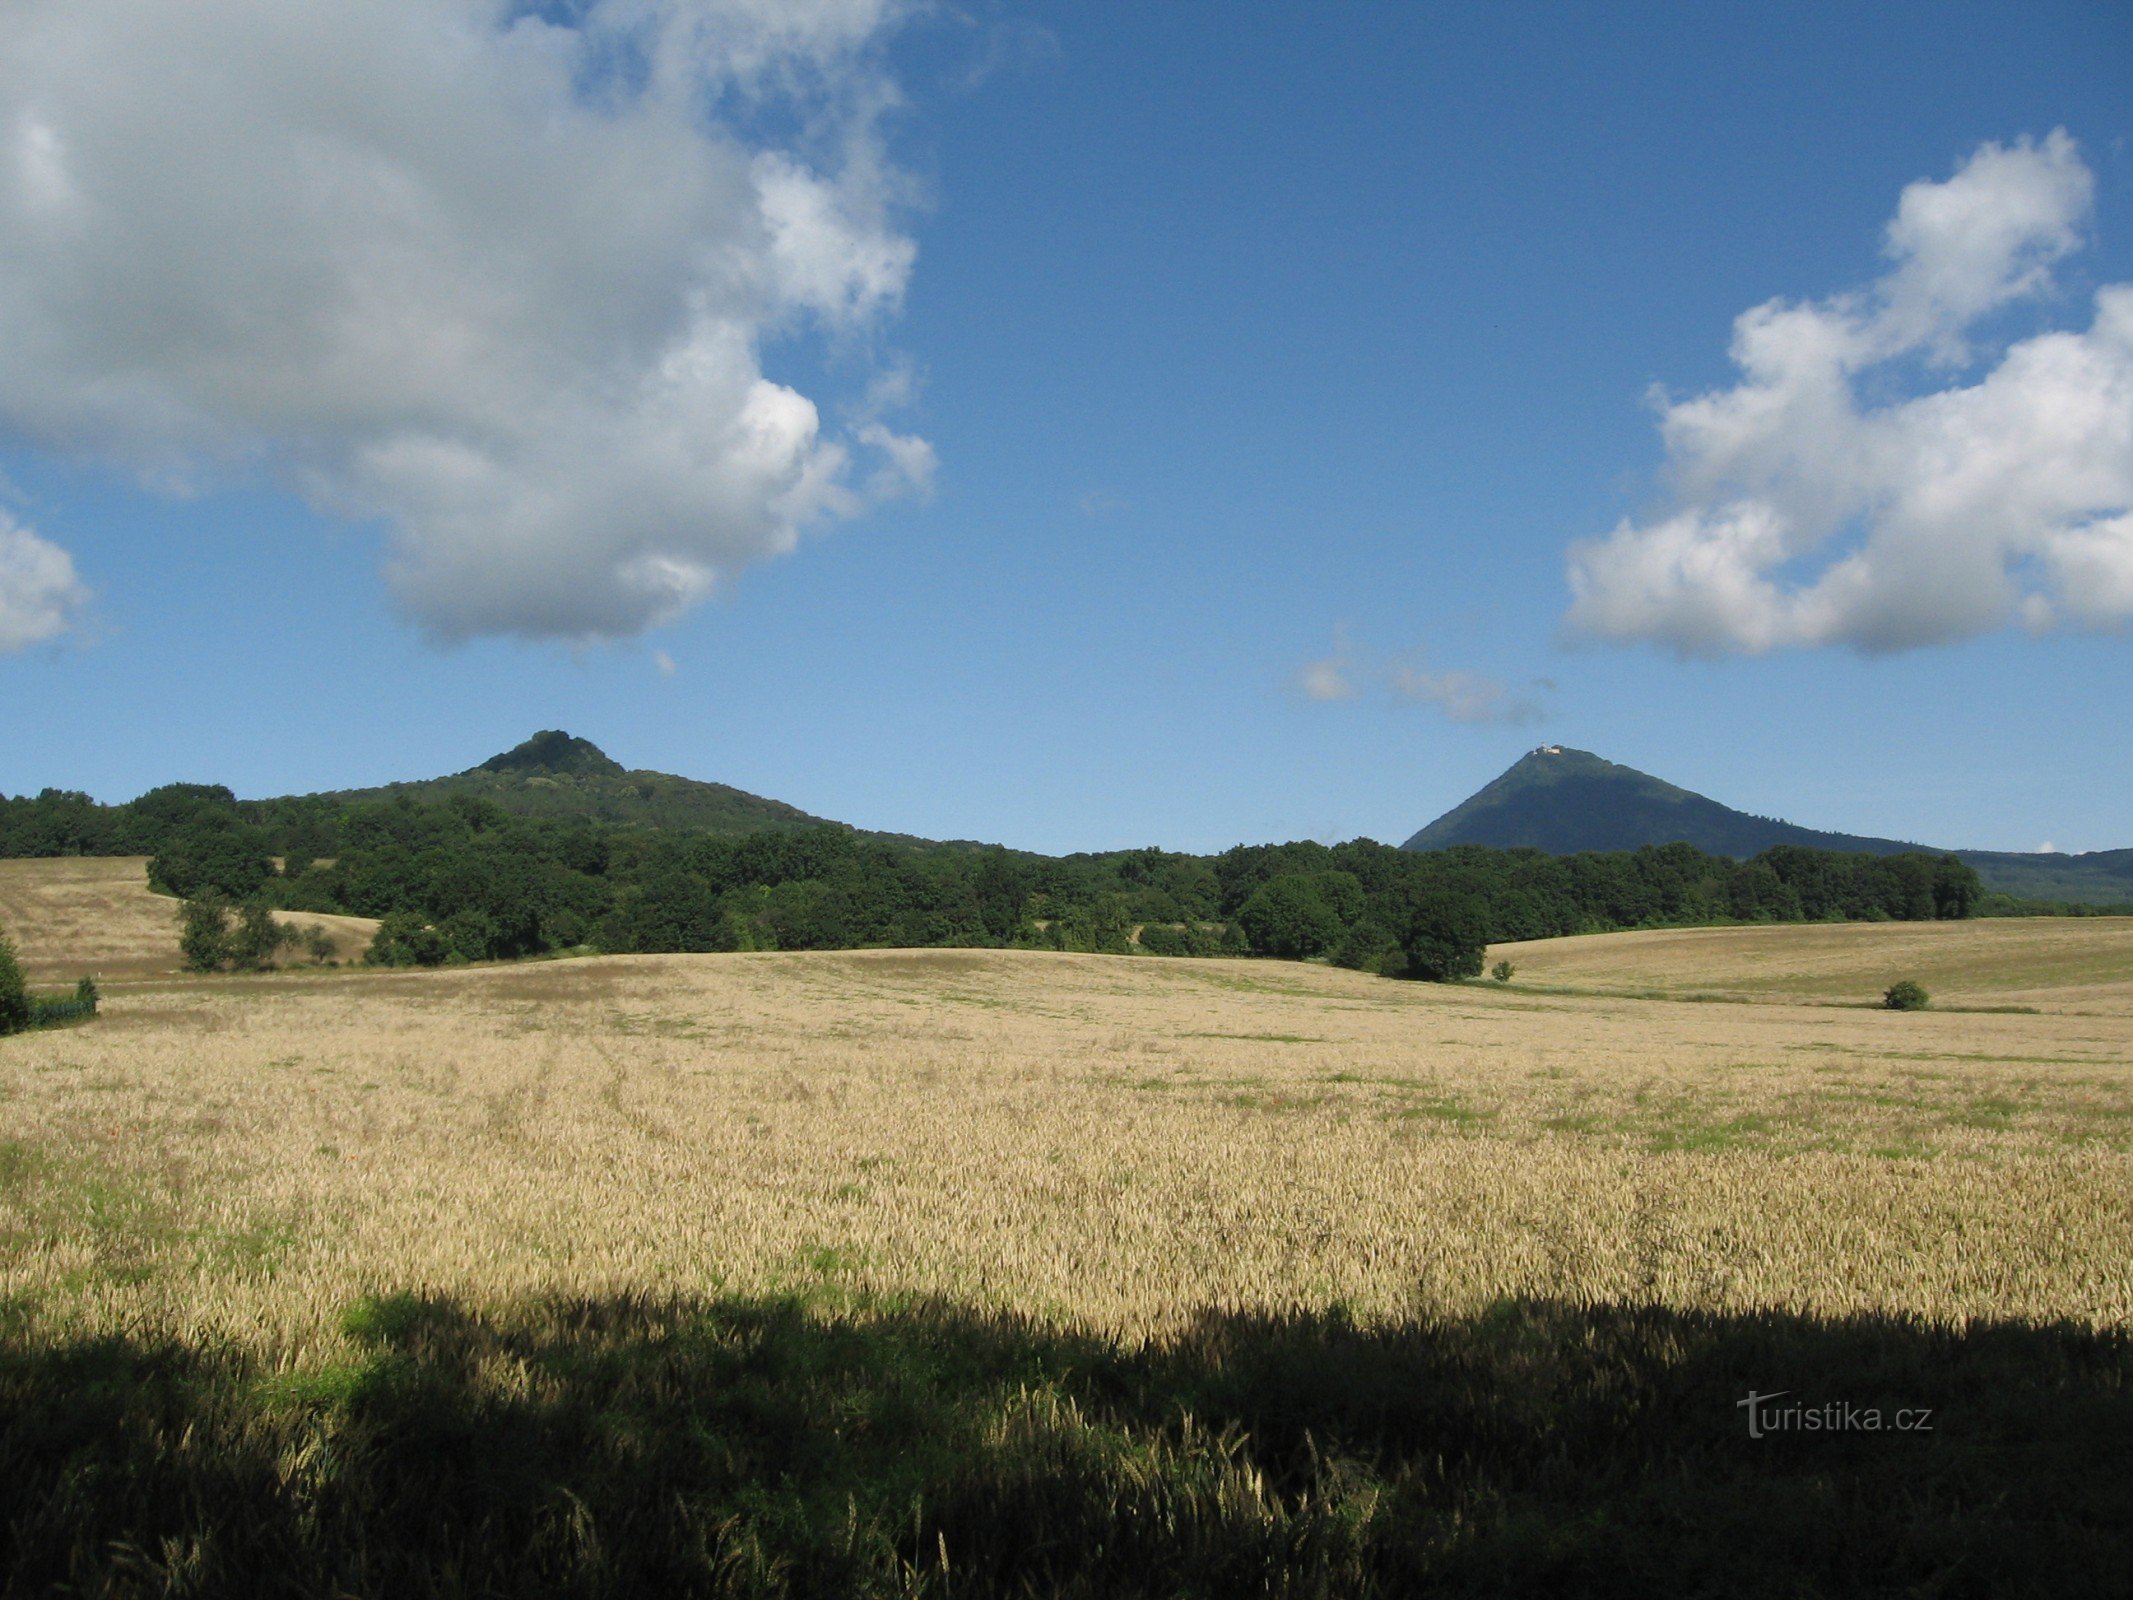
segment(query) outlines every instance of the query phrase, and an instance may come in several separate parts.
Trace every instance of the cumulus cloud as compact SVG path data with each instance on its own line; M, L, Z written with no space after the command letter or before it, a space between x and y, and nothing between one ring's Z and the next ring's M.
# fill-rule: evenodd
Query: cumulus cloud
M68 552L40 537L0 508L0 654L14 653L55 637L69 628L74 613L88 600L88 592L80 582Z
M1308 698L1323 702L1354 698L1359 691L1349 677L1346 664L1334 658L1327 658L1307 663L1298 673L1298 685Z
M1539 720L1543 713L1539 703L1498 680L1465 671L1430 672L1414 668L1395 668L1388 680L1392 692L1403 699L1436 706L1452 721L1473 724L1520 725Z
M896 222L908 186L884 152L879 129L897 100L877 48L902 17L903 0L585 0L566 8L491 0L210 0L154 7L116 0L15 0L0 10L0 425L37 443L118 463L159 487L188 491L263 471L330 513L390 529L389 579L403 604L435 636L622 637L675 616L747 564L789 550L806 530L927 484L933 451L873 416L846 432L827 427L815 402L764 373L765 341L809 328L862 353L899 305L916 253Z
M1522 724L1541 719L1544 711L1534 697L1492 677L1460 670L1432 671L1414 661L1381 662L1354 644L1345 628L1336 628L1333 653L1305 664L1296 675L1296 686L1310 700L1328 702L1358 698L1368 689L1381 689L1402 702L1433 706L1453 721L1472 724ZM1554 687L1545 680L1535 680L1530 688Z
M1354 680L1358 665L1345 628L1336 627L1333 654L1307 663L1297 673L1297 686L1306 697L1315 701L1328 702L1354 698L1360 692Z
M2086 329L2042 331L2008 345L1982 374L1972 372L1982 319L2054 287L2053 266L2080 245L2094 185L2073 141L2061 130L2040 141L1982 145L1949 180L1908 185L1884 239L1890 270L1867 289L1811 303L1771 300L1737 319L1730 354L1743 375L1734 387L1661 406L1674 503L1660 514L1571 548L1569 626L1597 638L1656 641L1693 656L1835 644L1878 653L1951 642L2006 625L2119 629L2133 619L2133 284L2100 288Z

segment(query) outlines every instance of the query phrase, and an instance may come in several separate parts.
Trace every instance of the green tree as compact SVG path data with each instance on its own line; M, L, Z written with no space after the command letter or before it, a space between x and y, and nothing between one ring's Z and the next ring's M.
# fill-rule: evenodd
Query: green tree
M277 951L296 942L297 936L294 930L278 923L264 901L255 900L244 905L240 910L238 924L228 939L228 955L232 964L242 970L257 970L270 966Z
M232 956L227 906L216 897L187 899L181 908L179 944L187 969L196 972L218 972Z
M1954 855L1943 855L1935 865L1932 891L1936 917L1945 920L1967 919L1974 915L1983 893L1983 886L1975 869Z
M442 964L451 951L439 931L413 912L395 912L383 918L364 957L365 964L393 966L418 965L428 967Z
M493 919L479 910L464 909L454 913L438 925L437 932L447 946L449 955L470 962L492 959L500 933Z
M245 901L258 896L275 873L263 833L222 812L204 811L165 840L148 865L150 884L179 898L196 899L211 895L232 901Z
M4 934L0 931L0 1034L14 1033L28 1026L31 1009L25 982L14 947Z
M1323 954L1338 944L1346 930L1340 913L1326 896L1319 877L1344 877L1351 885L1356 881L1347 874L1290 873L1272 877L1255 889L1239 908L1236 919L1255 954L1296 959Z
M1383 971L1388 960L1399 960L1399 943L1374 909L1369 909L1349 925L1338 942L1331 949L1330 958L1335 965L1350 969L1371 972Z
M1409 975L1431 981L1446 982L1479 975L1483 970L1489 933L1484 907L1478 901L1452 894L1424 893L1409 897L1399 937Z
M655 859L641 884L626 896L615 918L615 943L618 948L649 953L733 950L735 941L717 894L677 858L671 855Z

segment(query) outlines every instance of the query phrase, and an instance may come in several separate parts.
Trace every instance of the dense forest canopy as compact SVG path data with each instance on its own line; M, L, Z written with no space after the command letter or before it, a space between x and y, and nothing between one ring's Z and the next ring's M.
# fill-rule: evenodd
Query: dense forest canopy
M34 798L0 799L0 855L149 854L153 886L176 896L382 918L377 959L413 963L512 958L565 949L641 952L826 949L871 946L1022 946L1089 951L1325 957L1361 969L1448 978L1478 972L1481 943L1633 927L1730 921L1935 919L1972 916L1981 898L1976 872L1952 857L1860 855L1783 846L1741 863L1681 844L1569 856L1469 846L1420 854L1369 841L1242 846L1209 858L1151 849L1058 857L867 836L836 824L724 834L513 814L480 794L345 803L327 795L244 803L220 785L172 784L117 807L51 789Z

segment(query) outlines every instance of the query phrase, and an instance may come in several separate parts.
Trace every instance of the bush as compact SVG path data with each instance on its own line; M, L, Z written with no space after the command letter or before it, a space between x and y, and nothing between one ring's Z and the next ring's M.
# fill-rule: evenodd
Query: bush
M70 998L52 998L30 997L29 1027L48 1027L86 1020L96 1015L97 1001L92 998L85 998L78 994Z
M1490 974L1498 984L1508 983L1516 970L1514 964L1507 960L1499 960L1490 970Z
M1221 935L1190 923L1180 926L1162 923L1148 923L1142 927L1139 938L1141 950L1153 955L1182 957L1219 955L1223 953Z
M434 967L442 964L452 952L442 935L413 912L396 912L383 919L363 959L369 965Z
M1346 930L1340 913L1317 880L1334 874L1285 874L1272 878L1255 890L1239 909L1236 919L1255 954L1292 959L1319 955L1335 947Z
M230 959L231 949L227 906L218 898L196 898L185 901L181 909L179 945L187 970L204 973L218 971Z
M0 1034L16 1032L30 1025L31 1009L25 983L14 948L4 934L0 932Z
M1408 908L1407 924L1400 939L1410 976L1430 981L1447 982L1482 974L1489 932L1484 907L1474 901L1451 897L1417 897Z
M264 901L253 901L242 908L238 927L227 943L229 959L239 970L257 970L269 967L276 952L297 942L298 936L294 929L278 924Z
M1924 1009L1930 1004L1930 996L1924 988L1914 981L1906 979L1894 983L1885 991L1882 1004L1887 1009L1897 1011L1911 1011Z

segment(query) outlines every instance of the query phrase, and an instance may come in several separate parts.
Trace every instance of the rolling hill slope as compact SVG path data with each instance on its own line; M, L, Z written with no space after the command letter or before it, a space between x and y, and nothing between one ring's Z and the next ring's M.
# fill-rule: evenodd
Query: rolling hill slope
M87 973L107 982L167 976L182 970L178 923L179 901L148 889L145 856L34 858L0 861L0 927L16 945L25 977L34 985L66 984ZM344 963L358 961L377 930L373 919L345 915L277 912L276 920L298 928L323 927L333 944L334 958ZM279 957L276 964L294 964L304 958L293 950Z

